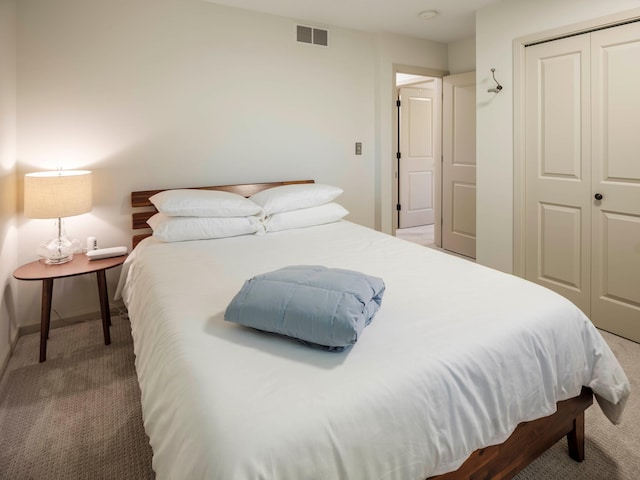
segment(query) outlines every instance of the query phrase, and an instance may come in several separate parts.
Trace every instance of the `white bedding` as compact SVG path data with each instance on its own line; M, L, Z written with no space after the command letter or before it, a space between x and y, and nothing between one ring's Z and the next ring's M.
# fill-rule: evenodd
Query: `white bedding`
M382 479L415 480L454 470L477 448L503 442L519 423L552 414L558 401L579 395L582 385L591 386L612 422L617 422L629 392L629 381L605 342L589 320L571 302L533 283L343 221L311 228L223 239L167 244L150 238L142 242L128 259L119 285L131 319L145 427L154 452L153 467L159 479L212 479L219 480ZM223 321L225 308L245 280L257 274L296 264L313 264L351 269L383 278L387 287L380 309L355 346L341 353L314 349L290 339L262 333Z

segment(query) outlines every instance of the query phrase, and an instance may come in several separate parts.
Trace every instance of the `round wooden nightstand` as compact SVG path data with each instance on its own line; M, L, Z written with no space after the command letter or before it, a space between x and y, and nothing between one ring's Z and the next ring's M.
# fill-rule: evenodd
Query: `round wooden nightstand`
M97 260L91 260L84 254L74 254L74 258L70 262L56 265L48 265L42 260L32 262L21 266L13 274L16 279L30 281L42 281L41 319L40 334L40 353L39 362L46 361L46 345L49 334L52 301L53 283L55 279L87 274L95 272L97 276L100 305L105 345L111 344L109 328L111 323L108 293L105 271L120 265L126 260L126 255Z

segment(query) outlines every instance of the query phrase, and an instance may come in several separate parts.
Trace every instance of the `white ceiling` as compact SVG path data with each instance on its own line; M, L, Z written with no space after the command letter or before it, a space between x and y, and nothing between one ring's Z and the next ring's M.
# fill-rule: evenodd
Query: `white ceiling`
M446 43L472 37L475 33L475 11L487 5L499 2L501 0L205 0L213 3L292 18L321 26L330 25L374 32L388 32ZM427 20L419 17L419 13L426 10L435 10L440 13L434 18Z

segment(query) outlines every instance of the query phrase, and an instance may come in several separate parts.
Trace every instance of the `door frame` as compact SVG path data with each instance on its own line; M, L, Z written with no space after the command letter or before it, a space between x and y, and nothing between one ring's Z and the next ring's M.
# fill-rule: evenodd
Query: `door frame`
M517 38L513 42L513 142L514 146L513 179L513 274L525 278L525 217L525 137L525 46L531 44L554 40L564 37L585 33L593 30L611 27L628 22L640 20L640 8L633 9L565 26Z
M399 174L395 154L398 150L398 110L396 106L397 97L396 74L399 73L411 74L442 79L444 76L449 75L448 71L433 69L422 67L399 64L392 64L392 71L393 79L391 92L392 112L392 135L393 155L391 171L392 192L391 203L387 208L391 208L392 214L391 234L395 236L396 231L399 219L399 215L396 206L398 199L398 178ZM436 245L441 246L441 176L442 173L441 162L436 160L434 167L434 230L435 236L434 240Z

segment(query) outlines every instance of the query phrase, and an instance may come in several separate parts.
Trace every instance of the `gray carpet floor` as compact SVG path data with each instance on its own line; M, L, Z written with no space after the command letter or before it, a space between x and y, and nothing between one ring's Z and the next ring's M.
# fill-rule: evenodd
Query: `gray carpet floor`
M0 382L0 479L22 480L63 479L151 479L155 477L151 467L152 452L143 428L140 402L129 323L124 316L113 319L111 330L112 344L106 348L103 344L100 320L89 321L52 330L48 346L48 361L38 364L39 334L22 336ZM521 480L635 480L640 478L640 397L632 393L621 425L615 427L609 423L595 404L586 413L586 460L579 465L568 457L566 441L559 442L515 478ZM636 393L640 384L640 345L603 332L605 337L625 369Z

